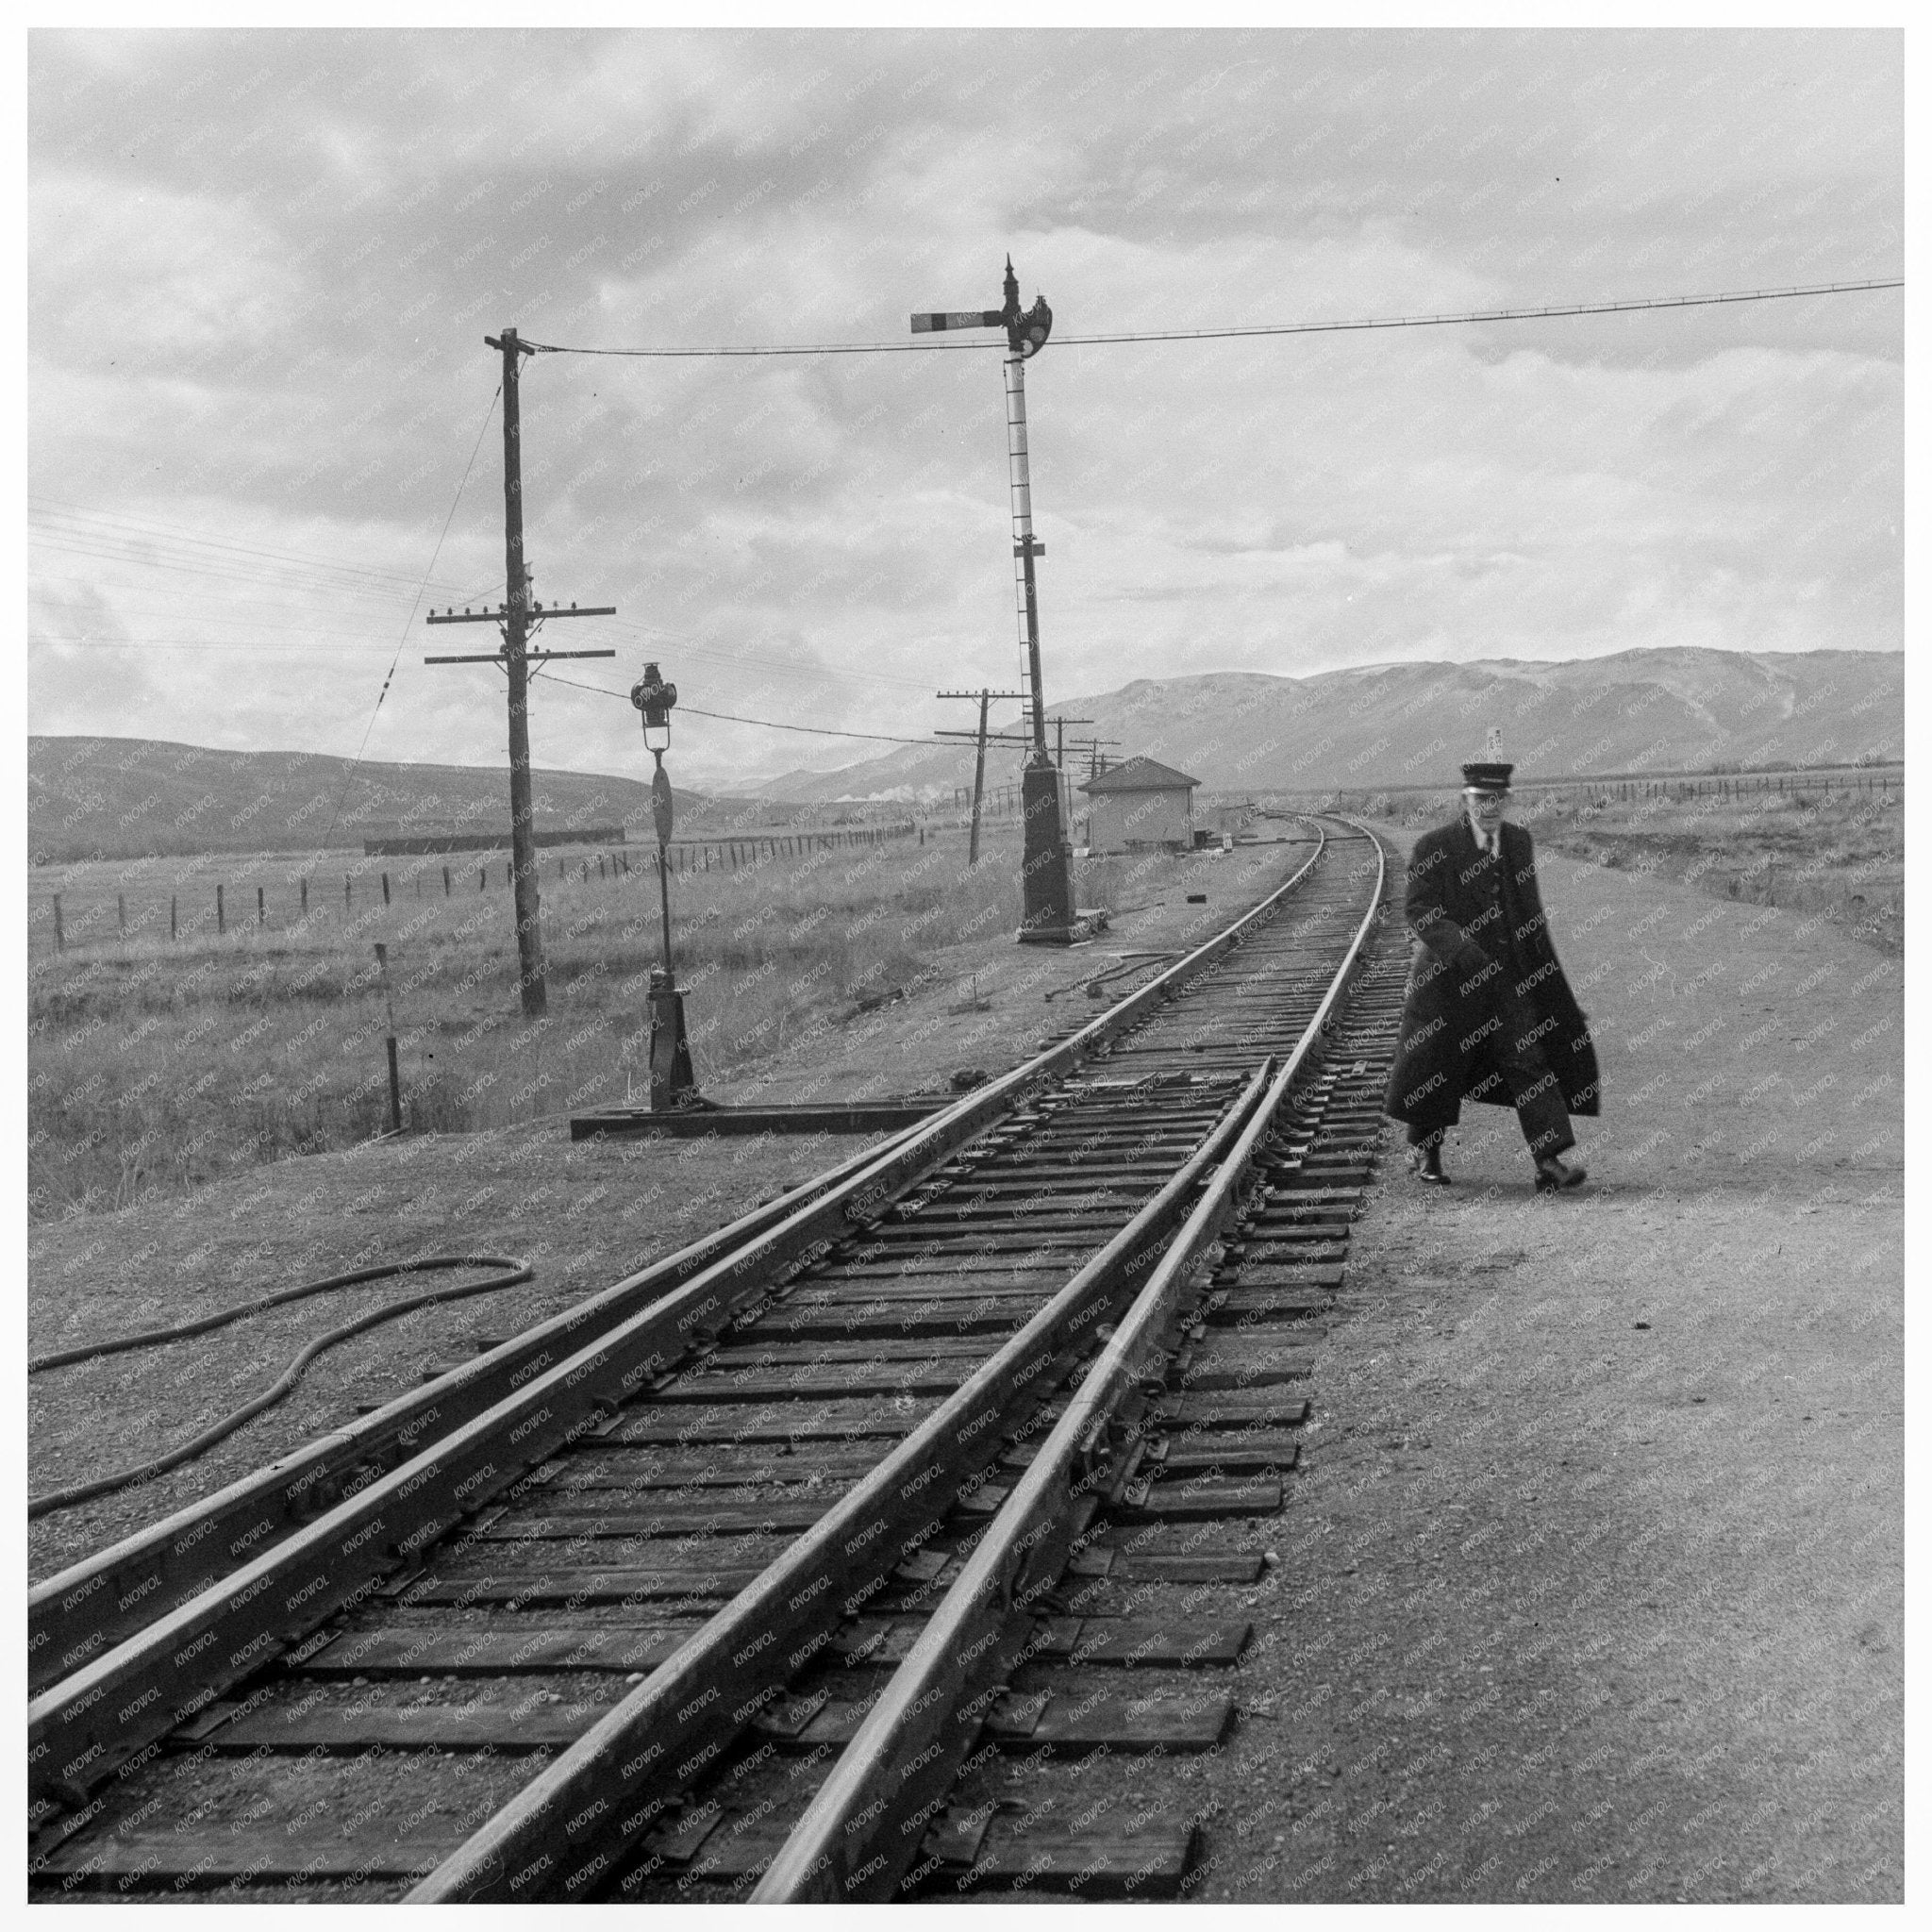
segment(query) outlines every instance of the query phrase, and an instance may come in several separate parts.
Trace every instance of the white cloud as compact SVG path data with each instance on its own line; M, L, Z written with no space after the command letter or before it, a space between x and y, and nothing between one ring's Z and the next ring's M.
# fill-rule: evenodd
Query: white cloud
M1468 329L1083 349L1067 339L1111 329L1339 317L1885 272L1898 248L1896 44L1881 36L1058 36L242 34L37 39L31 368L35 497L128 526L91 556L43 549L32 692L36 725L309 748L499 762L502 696L489 667L424 668L447 634L413 630L380 713L371 711L477 435L496 373L485 328L580 344L905 340L911 308L993 303L1004 254L1056 308L1056 341L1028 372L1049 695L1197 668L1307 671L1422 655L1565 658L1655 642L1794 648L1899 642L1897 296ZM1017 658L998 356L950 352L798 361L538 358L524 383L527 523L540 595L619 604L618 621L554 628L621 655L562 671L616 690L654 653L694 708L916 735L951 719L935 688L1013 677ZM442 547L436 597L493 598L502 569L499 445L491 428ZM637 721L626 704L548 683L532 713L541 760L632 770ZM692 718L678 733L685 775L716 784L861 750ZM138 524L244 546L210 575L208 554ZM115 648L64 641L83 618ZM291 558L388 575L343 579Z

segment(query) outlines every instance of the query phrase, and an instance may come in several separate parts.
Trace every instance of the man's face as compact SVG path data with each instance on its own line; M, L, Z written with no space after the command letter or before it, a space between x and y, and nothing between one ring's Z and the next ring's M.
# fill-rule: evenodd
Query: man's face
M1492 836L1503 821L1508 794L1472 789L1465 790L1464 795L1469 816L1484 839Z

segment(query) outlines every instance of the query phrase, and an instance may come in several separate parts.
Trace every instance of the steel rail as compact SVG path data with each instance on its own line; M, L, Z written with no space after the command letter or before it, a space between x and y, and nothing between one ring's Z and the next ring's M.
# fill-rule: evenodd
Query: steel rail
M1024 1657L1038 1600L1058 1581L1076 1535L1075 1503L1098 1485L1123 1401L1136 1390L1195 1266L1233 1216L1241 1189L1279 1108L1309 1062L1353 974L1382 903L1388 868L1379 840L1374 842L1379 865L1371 905L1325 996L1193 1209L895 1673L751 1895L753 1903L888 1900L919 1854L923 1824L939 1807L975 1739L987 1703Z
M569 1344L576 1346L691 1278L718 1256L776 1227L800 1208L924 1128L939 1126L976 1097L971 1094L801 1183L783 1195L339 1430L324 1436L78 1561L30 1590L27 1652L29 1690L43 1690L152 1620L157 1609L183 1603L421 1447L428 1429L446 1430L496 1405ZM1099 1016L1094 1025L1106 1030L1118 1024L1118 1007ZM1307 866L1274 894L1297 884Z
M1180 1224L1179 1241L1192 1257L1211 1236L1191 1236L1202 1216L1185 1206L1207 1175L1244 1167L1287 1087L1268 1059L1184 1166L1064 1289L811 1530L408 1895L411 1903L509 1902L581 1894L618 1867L631 1846L659 1821L670 1799L721 1757L774 1690L830 1641L838 1617L859 1609L872 1592L851 1560L855 1548L879 1551L869 1569L878 1581L939 1528L963 1485L1002 1453L1006 1424L1030 1386L1051 1387L1054 1364L1067 1365L1132 1291L1132 1281ZM1294 1054L1297 1069L1326 1023L1371 925L1383 884L1379 874L1370 909ZM750 1666L761 1656L784 1664L760 1686Z
M551 1457L712 1341L727 1323L786 1274L867 1228L887 1197L1011 1109L1034 1087L1060 1075L1174 995L1276 910L1316 865L1327 842L1318 825L1315 851L1283 885L1171 967L1065 1040L850 1164L841 1178L733 1251L717 1250L668 1292L620 1315L571 1355L543 1367L536 1351L514 1389L323 1509L318 1516L74 1669L28 1704L29 1805L39 1817L78 1801L126 1758L152 1744L304 1636L353 1606ZM575 1310L549 1325L560 1344ZM419 1416L418 1436L435 1424L434 1405Z
M614 1862L613 1840L626 1844L654 1824L668 1800L722 1754L769 1700L834 1634L829 1606L853 1613L901 1561L940 1528L964 1483L1000 1457L1016 1407L1030 1411L1076 1357L1144 1264L1186 1215L1191 1195L1260 1103L1267 1077L1264 1065L1182 1166L1057 1294L814 1524L652 1674L408 1894L410 1902L508 1901L575 1892Z
M27 1649L29 1689L43 1690L149 1622L158 1611L192 1598L242 1561L251 1560L351 1491L424 1447L425 1435L441 1433L499 1403L529 1376L691 1277L720 1256L764 1233L903 1139L908 1127L804 1181L776 1198L336 1431L328 1433L76 1562L30 1589Z

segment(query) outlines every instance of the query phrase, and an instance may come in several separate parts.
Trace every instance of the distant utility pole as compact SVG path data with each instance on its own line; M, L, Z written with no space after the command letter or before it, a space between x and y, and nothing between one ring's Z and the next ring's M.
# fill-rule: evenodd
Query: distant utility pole
M499 623L505 643L498 653L425 658L427 664L494 662L506 669L508 685L512 857L511 874L518 941L522 1008L525 1019L541 1018L546 1010L545 965L541 933L538 865L535 850L527 712L528 663L564 658L615 658L615 650L528 651L527 641L533 620L615 614L615 607L546 608L530 601L530 579L525 563L521 487L519 379L521 356L536 353L508 326L499 338L483 339L502 355L507 601L495 610L429 613L427 624Z
M959 698L980 702L980 718L977 732L940 729L934 736L945 740L973 740L975 743L975 774L969 864L977 863L986 747L990 744L1031 747L1035 741L1028 735L989 734L987 724L987 701L1024 697L1024 693L1007 691L941 691L936 694L942 698ZM1063 778L1066 745L1064 731L1067 724L1093 724L1096 721L1055 716L1045 721L1056 727L1056 746L1052 763L1062 774L1062 808L1067 824L1072 824L1071 791ZM1113 744L1119 741L1094 739L1075 741L1074 748L1076 756L1085 748L1090 753L1101 743Z
M1024 692L992 691L984 688L977 692L942 691L936 694L942 699L976 699L979 706L969 847L969 866L976 864L979 854L982 799L983 795L986 748L988 741L988 710L990 703L995 699L1024 699Z
M1056 743L1054 755L1056 768L1064 769L1065 741L1064 737L1065 726L1070 723L1075 724L1091 724L1097 722L1091 719L1070 719L1057 715L1052 721L1056 728Z

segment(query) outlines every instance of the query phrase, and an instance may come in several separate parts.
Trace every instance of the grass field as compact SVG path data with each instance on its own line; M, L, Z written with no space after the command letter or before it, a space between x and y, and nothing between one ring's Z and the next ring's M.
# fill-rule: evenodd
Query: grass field
M324 891L315 867L306 919L288 859L141 860L34 875L36 902L60 888L84 925L61 954L37 947L29 962L29 1208L34 1219L121 1207L153 1193L178 1192L263 1160L352 1145L387 1125L389 1002L392 1000L408 1126L462 1132L624 1101L646 1083L645 984L660 946L656 871L633 850L627 874L591 852L542 855L541 903L549 998L547 1018L530 1026L519 1018L515 937L502 855L456 860L445 897L441 858L342 861ZM819 850L672 878L674 938L701 1079L724 1079L942 970L945 949L1010 933L1020 922L1016 825L991 827L981 865L967 869L963 834ZM1080 903L1112 907L1172 859L1082 862ZM169 899L202 914L169 940ZM213 932L213 883L225 881L228 931ZM389 951L388 1000L373 955L377 941ZM256 924L258 886L270 917ZM342 872L358 873L345 903Z
M1902 786L1885 794L1783 795L1771 791L1736 799L1674 784L1642 800L1517 794L1507 816L1531 830L1540 847L1614 869L1657 874L1723 897L1811 914L1881 951L1904 950L1905 853ZM1458 807L1455 792L1429 798L1344 794L1343 807L1413 828L1444 822Z
M121 1207L153 1193L177 1193L262 1161L355 1145L388 1124L386 1040L392 1000L408 1126L454 1133L541 1119L633 1098L646 1081L645 983L659 950L656 874L634 848L626 874L608 852L543 853L541 889L550 1002L545 1021L525 1026L518 1012L514 931L502 855L457 859L429 858L341 859L325 891L313 859L308 917L302 918L292 859L138 860L34 873L30 933L42 926L54 889L75 911L66 952L37 943L29 959L29 1208L35 1220ZM700 1077L708 1085L764 1069L901 989L962 972L963 949L1001 939L1019 924L1016 824L990 825L984 862L967 869L962 833L819 850L673 878L674 937ZM1721 797L1676 789L1639 801L1520 798L1511 810L1548 851L1690 883L1716 895L1802 911L1890 953L1903 948L1904 841L1901 798ZM1151 895L1182 861L1153 858L1081 862L1079 902L1116 908ZM1434 800L1349 795L1342 806L1414 824L1439 822L1456 808L1449 793ZM225 882L228 931L214 933L215 881ZM168 939L169 899L197 915ZM389 953L389 999L375 974L375 942Z

